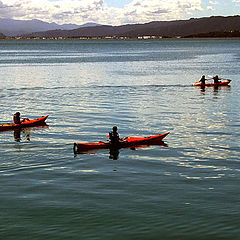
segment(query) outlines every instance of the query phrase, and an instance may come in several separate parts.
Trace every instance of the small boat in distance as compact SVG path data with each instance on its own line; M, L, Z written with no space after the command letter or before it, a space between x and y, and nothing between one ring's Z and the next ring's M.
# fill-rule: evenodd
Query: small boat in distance
M200 82L194 82L194 84L192 85L196 86L205 87L203 86L209 87L213 86L211 87L224 86L228 86L231 81L232 80L227 80L225 81L221 81L218 83L207 83L203 84Z
M26 119L22 122L20 124L16 124L12 123L4 124L0 125L0 132L3 131L7 131L12 130L25 128L30 127L39 126L43 126L47 124L45 122L49 115L48 115L35 119Z

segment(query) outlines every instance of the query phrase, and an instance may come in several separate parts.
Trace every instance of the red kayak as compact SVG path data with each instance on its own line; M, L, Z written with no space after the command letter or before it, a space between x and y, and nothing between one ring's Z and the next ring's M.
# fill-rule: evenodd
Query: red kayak
M160 144L162 141L170 132L168 132L163 134L146 137L128 137L121 139L117 148L127 148L142 145L153 145ZM74 143L74 151L75 153L79 152L83 152L92 150L103 149L109 149L117 146L112 146L112 144L108 141L104 142L90 143Z
M205 85L204 85L200 82L194 82L194 85L197 86L208 86L206 87L211 86L228 86L231 81L232 80L229 80L225 81L221 81L218 83L205 83Z
M23 120L20 124L8 124L0 125L0 131L6 131L11 130L24 128L29 127L37 126L41 126L46 124L45 121L49 115L48 115L35 119L27 119Z

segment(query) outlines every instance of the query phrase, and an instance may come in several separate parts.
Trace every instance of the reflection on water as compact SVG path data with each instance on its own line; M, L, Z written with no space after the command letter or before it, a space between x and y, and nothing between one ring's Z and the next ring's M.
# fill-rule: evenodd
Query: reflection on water
M229 85L225 86L209 86L211 87L207 86L208 87L204 86L195 86L198 87L200 89L203 94L208 90L211 89L213 89L213 92L215 96L220 92L218 91L224 90L222 89L229 91L231 90L231 86Z
M139 145L128 147L126 147L126 149L130 149L134 151L138 149L142 149L151 147L152 146L157 146L168 147L168 143L167 145L164 141L160 141L152 144L144 145ZM109 148L109 159L116 160L118 160L119 159L120 151L121 148L114 147L110 147L112 148ZM94 149L81 151L77 151L74 145L74 149L73 147L75 158L77 155L78 154L97 154L98 151L104 150L106 149ZM124 149L123 147L122 149Z
M219 90L219 86L215 86L213 87L215 95L218 94Z
M24 141L30 141L30 137L31 131L35 129L36 128L49 128L49 125L45 124L46 125L31 127L31 128L15 129L13 131L14 140L17 142Z
M204 86L199 87L201 88L201 92L205 92L205 88L207 87Z
M30 141L30 129L26 130L28 129L15 129L14 132L14 139L16 142L20 142L21 140L25 140ZM23 136L22 137L21 139L21 132Z
M109 159L118 160L120 151L119 150L118 148L110 148L109 157Z

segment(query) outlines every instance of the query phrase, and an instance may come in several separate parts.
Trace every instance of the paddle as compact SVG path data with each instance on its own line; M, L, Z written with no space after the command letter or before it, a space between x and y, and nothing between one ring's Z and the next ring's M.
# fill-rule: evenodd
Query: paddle
M233 81L231 79L221 78L218 79L222 80ZM213 78L213 76L209 75L207 76Z
M213 76L209 75L207 76L210 77L211 79L215 78ZM217 79L222 80L224 78L219 78Z
M211 78L214 79L214 77L210 75L207 76ZM224 80L222 79L224 78L219 78L218 76L218 80ZM220 82L221 82L222 81L220 81Z

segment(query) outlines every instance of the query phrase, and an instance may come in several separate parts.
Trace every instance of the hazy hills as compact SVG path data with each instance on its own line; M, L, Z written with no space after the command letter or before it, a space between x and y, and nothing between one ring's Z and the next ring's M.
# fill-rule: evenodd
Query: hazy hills
M83 25L67 24L60 25L55 23L50 23L35 19L31 20L24 20L26 21L21 20L17 20L2 18L0 18L0 32L6 36L15 36L27 34L30 34L34 32L46 31L58 29L65 30L69 30L84 27L96 26L99 24L92 23L88 23Z
M136 24L117 26L96 26L91 28L87 27L79 28L71 30L56 30L52 31L38 32L26 35L26 36L31 37L98 37L115 36L119 37L122 36L131 38L135 38L141 36L147 35L156 36L166 36L170 37L179 36L183 37L184 36L193 35L201 33L215 32L219 32L240 31L240 16L236 16L224 17L218 16L216 17L211 17L195 19L186 20L170 21L160 21L152 22L144 24Z
M0 39L5 38L5 35L1 33L0 34Z
M206 36L207 38L208 33L223 33L240 32L240 16L231 16L227 17L217 16L214 17L208 17L195 19L170 21L157 21L144 24L133 24L117 26L90 24L78 26L72 24L58 25L55 23L48 23L37 20L27 21L21 21L14 25L14 28L7 28L7 25L2 24L3 20L0 19L0 32L11 37L14 31L16 37L21 32L23 37L35 37L56 38L61 37L66 38L89 37L121 37L136 38L142 36L151 36L174 37L178 36L183 37ZM228 36L236 36L236 34L231 34ZM41 28L46 30L36 30ZM221 36L225 34L217 34ZM22 32L28 32L25 34ZM2 30L4 26L4 31Z

